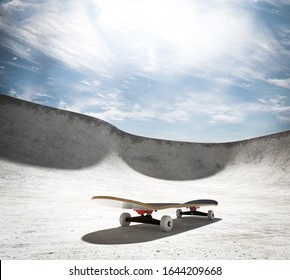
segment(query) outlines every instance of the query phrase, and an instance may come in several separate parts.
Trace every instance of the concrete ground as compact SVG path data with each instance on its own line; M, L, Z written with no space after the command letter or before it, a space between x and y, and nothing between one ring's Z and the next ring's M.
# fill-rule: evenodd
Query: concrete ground
M121 131L107 123L90 117L42 106L0 95L0 259L192 259L290 259L290 131L240 142L217 144L192 143L157 140L134 136ZM145 202L184 202L189 200L207 198L217 200L220 205L211 208L215 213L215 219L211 221L201 217L184 217L176 220L174 209L159 211L154 216L171 215L174 219L174 229L169 233L161 232L158 226L145 224L134 224L127 228L119 227L119 217L123 210L104 206L90 199L94 195L104 195L119 196Z

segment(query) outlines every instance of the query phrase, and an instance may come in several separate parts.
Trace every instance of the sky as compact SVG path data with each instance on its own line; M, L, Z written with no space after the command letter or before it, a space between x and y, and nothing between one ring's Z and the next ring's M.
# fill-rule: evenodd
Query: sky
M158 0L72 0L68 1L48 0L0 0L0 93L44 105L80 113L102 119L131 134L163 139L196 142L229 142L290 130L290 0Z

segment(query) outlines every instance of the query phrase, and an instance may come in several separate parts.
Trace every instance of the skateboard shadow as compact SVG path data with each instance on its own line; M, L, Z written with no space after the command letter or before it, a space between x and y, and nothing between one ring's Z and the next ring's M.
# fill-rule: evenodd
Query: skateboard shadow
M147 242L176 235L184 232L192 230L215 223L220 221L221 219L216 218L210 222L208 219L187 217L183 217L182 219L174 219L174 226L171 232L167 233L161 231L159 226L148 224L140 224L134 225L127 227L120 227L108 229L103 230L89 233L83 236L82 239L84 241L92 244L105 245L130 244Z

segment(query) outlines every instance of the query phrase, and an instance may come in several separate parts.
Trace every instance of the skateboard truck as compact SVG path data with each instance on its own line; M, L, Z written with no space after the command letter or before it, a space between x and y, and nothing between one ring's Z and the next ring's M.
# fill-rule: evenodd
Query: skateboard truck
M122 213L119 220L121 225L121 226L125 227L129 226L131 222L135 222L139 223L150 224L159 225L162 231L167 232L171 231L173 227L173 221L171 217L166 215L162 216L161 220L154 219L151 214L152 214L153 210L144 210L134 209L140 216L131 217L130 213Z
M128 222L133 222L142 223L151 224L160 225L160 220L154 219L151 214L152 214L153 211L151 210L148 211L144 210L135 210L140 216L131 217L127 217L126 220Z
M207 216L209 220L213 220L214 216L214 212L211 210L208 211L208 213L202 212L196 210L200 207L189 207L189 211L182 211L181 209L177 209L176 212L176 214L177 218L181 218L181 217L186 215L203 216Z

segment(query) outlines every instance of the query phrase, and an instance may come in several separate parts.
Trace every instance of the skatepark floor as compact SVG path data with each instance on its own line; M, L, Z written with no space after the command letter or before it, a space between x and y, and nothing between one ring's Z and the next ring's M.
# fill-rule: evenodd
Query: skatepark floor
M198 146L198 150L205 148L202 152L203 162L197 151L190 155L191 164L195 153L199 158L199 174L192 175L185 164L189 164L185 155L195 148L194 143L179 143L157 140L135 138L131 135L104 132L110 125L97 125L96 136L89 137L81 131L86 128L86 133L91 133L92 124L79 126L85 120L80 115L49 108L2 96L0 102L0 209L1 216L0 239L0 258L5 260L14 259L75 259L103 260L120 259L124 260L155 259L235 259L290 259L290 253L290 131L237 143L213 146L209 145ZM152 214L156 219L168 214L173 218L174 226L170 233L161 232L158 226L145 224L133 224L129 227L120 227L119 222L119 215L126 210L104 206L90 198L95 195L107 195L123 197L144 202L184 202L196 199L213 199L218 201L219 205L215 207L203 207L201 211L212 209L215 213L215 218L212 222L203 217L184 217L176 220L175 209L162 210ZM85 146L92 155L93 143L99 151L97 160L86 163L83 158L89 158ZM220 162L217 169L207 169L213 152ZM65 144L61 155L54 154L62 149L64 133L74 144ZM55 132L49 146L45 146L51 139L43 133L43 128L50 130L49 135ZM116 148L116 141L127 141L122 148ZM79 145L76 153L70 145ZM66 162L60 161L68 155L72 155ZM67 122L69 128L65 129L61 122ZM160 156L154 149L162 150ZM83 167L77 166L82 161ZM134 146L139 152L138 156Z

